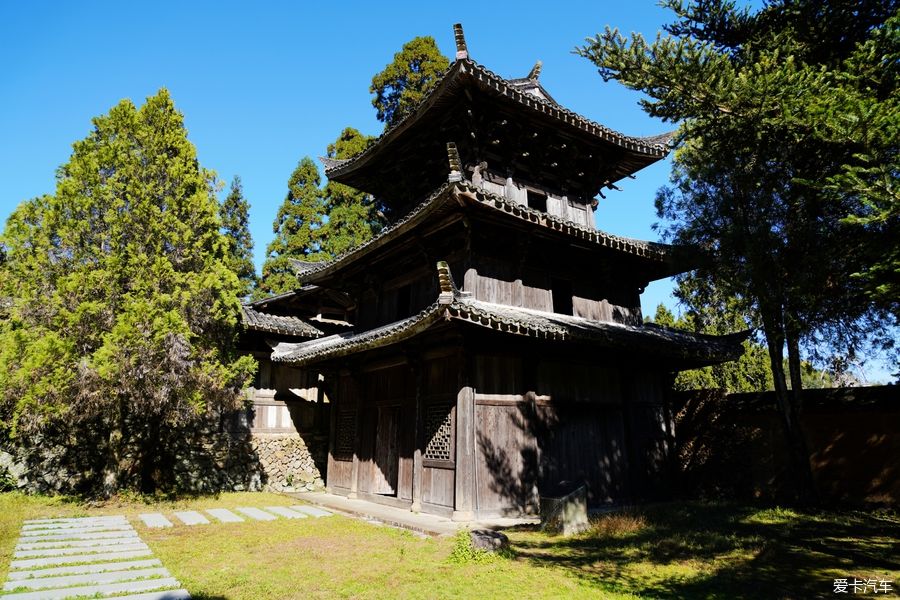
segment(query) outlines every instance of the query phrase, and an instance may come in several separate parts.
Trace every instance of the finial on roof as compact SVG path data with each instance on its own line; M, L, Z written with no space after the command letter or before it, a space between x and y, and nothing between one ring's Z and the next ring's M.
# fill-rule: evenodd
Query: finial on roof
M468 52L463 30L461 23L455 23L453 26L457 51L456 56L457 60L468 58Z
M457 182L462 180L462 175L461 160L455 143L449 142L447 145L447 151L450 170L448 181L453 182Z
M437 261L438 278L440 290L439 299L439 304L451 304L456 297L460 293L454 281L452 274L446 261Z
M537 60L535 64L529 73L526 79L537 81L540 75L542 68L542 60Z

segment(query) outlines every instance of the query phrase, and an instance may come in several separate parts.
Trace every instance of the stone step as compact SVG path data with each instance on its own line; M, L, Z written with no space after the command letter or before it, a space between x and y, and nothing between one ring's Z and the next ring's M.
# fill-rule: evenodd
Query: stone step
M153 592L140 594L120 596L116 596L114 600L190 600L191 597L187 590L183 589L179 589L175 590L170 590L159 592Z
M206 512L222 522L244 522L244 519L227 509L217 509L207 509Z
M91 519L80 519L74 521L51 523L27 523L22 526L22 531L28 531L70 529L74 529L109 526L119 526L128 525L127 520L121 519L116 519L112 520L108 519L97 520Z
M53 566L78 563L105 562L114 561L120 559L134 558L147 556L152 554L149 548L145 550L138 550L123 552L111 552L86 555L64 556L14 560L10 564L10 568L19 569L23 569L36 567Z
M298 519L307 518L308 515L298 512L294 511L287 507L281 506L268 506L264 507L266 511L271 512L277 515L290 519Z
M325 517L333 515L331 512L313 506L305 505L295 505L290 507L290 508L314 517Z
M96 546L131 544L137 543L140 541L136 534L128 537L106 538L86 540L55 540L44 542L35 542L21 543L17 544L15 550L28 550L58 548L72 548L79 547L84 548Z
M16 571L8 574L8 580L17 581L26 579L95 573L120 570L156 567L161 565L161 561L157 559L146 559L146 560L111 562L66 566L33 570Z
M82 533L77 532L73 533L69 532L42 536L32 536L20 538L19 543L34 543L50 541L67 540L83 540L113 538L134 536L137 537L137 533L132 529L127 530L104 531L94 532Z
M105 572L30 579L17 581L9 581L4 585L3 590L8 591L21 588L38 589L43 589L90 584L102 584L129 581L142 578L157 577L172 577L166 568L150 568L146 569L110 571Z
M160 513L145 513L139 515L139 517L147 527L154 528L161 528L172 527L173 525L167 518Z
M73 535L85 533L93 533L109 531L127 531L132 530L132 526L126 523L123 524L112 523L108 524L91 526L84 526L76 528L47 529L27 530L22 531L20 537L36 537L38 538L50 535Z
M252 519L262 521L270 521L278 519L275 515L266 512L258 508L248 507L238 507L236 510Z
M185 524L190 526L206 524L210 523L208 519L200 513L195 511L183 511L179 512L174 512L175 516Z
M127 518L124 516L104 516L100 517L90 517L68 518L46 519L41 519L25 520L22 524L27 525L56 524L70 523L103 522L127 522Z
M87 586L63 588L30 592L7 594L2 596L3 600L52 600L83 596L109 595L124 592L140 592L170 588L176 588L181 584L175 579L170 577L121 583L116 583Z
M139 542L123 545L108 545L92 547L58 548L51 548L20 550L14 553L14 558L31 558L44 557L63 556L83 554L87 556L93 553L104 552L122 552L148 549L145 543Z

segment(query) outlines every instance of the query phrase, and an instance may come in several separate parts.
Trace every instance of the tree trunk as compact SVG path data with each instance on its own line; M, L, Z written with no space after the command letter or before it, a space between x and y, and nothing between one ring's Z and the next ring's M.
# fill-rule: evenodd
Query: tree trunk
M786 337L788 356L788 362L791 385L790 397L793 416L798 425L798 431L799 437L797 441L799 445L798 451L802 453L805 458L804 463L805 468L800 474L804 479L800 482L801 501L805 503L818 503L818 495L815 480L809 460L809 450L803 430L799 420L802 413L802 382L801 363L799 347L799 335L791 325L792 321L789 316Z
M127 403L125 399L120 398L117 403L117 410L110 420L110 429L107 444L107 452L100 492L106 498L113 496L118 490L121 484L121 464L124 447L126 412Z
M809 456L793 397L787 388L783 360L786 337L779 311L764 310L762 312L763 321L775 388L775 396L785 433L792 482L795 482L798 499L801 503L813 502L814 497Z

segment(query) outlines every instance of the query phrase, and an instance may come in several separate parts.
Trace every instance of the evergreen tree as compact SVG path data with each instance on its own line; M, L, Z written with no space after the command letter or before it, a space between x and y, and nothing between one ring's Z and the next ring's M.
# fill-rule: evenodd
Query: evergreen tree
M741 298L727 296L710 283L709 279L691 273L680 277L674 294L686 311L678 320L662 303L658 306L653 320L656 324L701 334L724 335L744 331L757 325L747 315ZM774 389L771 369L769 365L766 347L751 337L743 342L743 354L738 360L682 372L677 375L674 386L679 390L698 389L721 389L730 393L762 391Z
M239 392L254 369L252 358L236 354L240 284L228 264L225 240L221 233L213 174L199 166L194 146L188 140L181 115L164 88L139 108L123 100L106 115L95 118L89 137L75 143L70 160L58 170L55 194L23 203L9 219L1 239L8 258L0 273L0 297L12 299L7 320L0 321L0 415L4 444L31 453L54 448L40 468L66 470L70 476L63 478L82 491L110 493L125 486L148 491L177 484L171 468L175 443L219 411L236 409L243 404Z
M310 157L305 157L299 161L288 182L288 192L273 224L273 231L277 237L267 246L267 256L263 266L260 290L269 294L278 294L297 289L299 285L291 259L310 261L324 260L328 256L321 250L322 232L325 208L318 168Z
M871 202L861 188L842 188L840 177L854 172L867 145L860 132L842 137L815 125L824 115L840 113L833 88L862 89L877 84L877 97L896 97L896 76L876 81L859 79L857 60L874 66L863 71L874 77L885 64L885 56L871 49L878 39L896 39L897 0L774 0L757 12L738 10L730 0L696 1L666 0L678 19L666 28L668 35L649 43L636 33L629 40L609 28L578 51L599 66L601 74L649 95L642 105L649 114L682 123L671 185L658 196L658 213L672 223L669 233L676 242L707 248L711 262L709 274L730 295L744 297L760 321L765 334L779 407L802 495L811 499L814 489L804 438L798 423L802 384L801 344L811 353L825 347L854 350L884 330L885 313L866 299L866 283L854 274L879 272L871 268L873 257L885 247L893 257L898 240L885 236L893 227L867 226L865 217L873 214ZM874 172L875 177L897 172L896 154L870 143L871 156L891 161ZM783 357L786 348L793 393L788 394ZM864 120L860 131L875 120L852 114L841 117ZM863 215L862 228L847 220L847 215ZM831 182L835 189L826 192L822 182Z
M321 250L331 257L339 255L371 238L381 230L382 224L379 214L379 206L372 196L340 183L329 181L324 188L325 207L327 214L327 223L322 230L321 241ZM349 127L343 130L336 141L327 147L327 157L342 159L352 157L362 152L373 138L362 134L356 129Z
M377 111L377 118L385 124L386 128L395 125L414 107L423 99L439 77L449 66L449 60L441 54L432 36L415 37L404 45L401 51L394 55L394 59L385 69L373 77L370 92L376 95L372 102Z
M242 184L239 176L235 176L232 181L229 192L221 206L220 212L223 232L226 237L230 265L242 284L241 297L248 297L256 286L256 275L252 255L253 243L249 228L249 205L243 194Z

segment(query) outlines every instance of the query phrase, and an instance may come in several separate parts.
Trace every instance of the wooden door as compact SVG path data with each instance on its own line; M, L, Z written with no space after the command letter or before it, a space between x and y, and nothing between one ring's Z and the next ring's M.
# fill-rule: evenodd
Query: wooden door
M397 491L399 452L400 406L380 406L378 412L373 468L373 481L372 492L378 494L397 496Z

